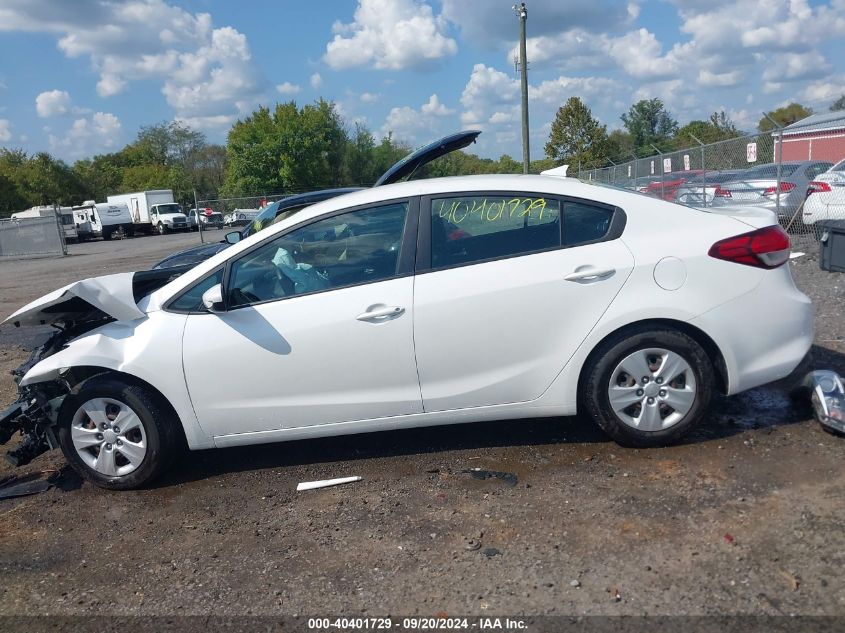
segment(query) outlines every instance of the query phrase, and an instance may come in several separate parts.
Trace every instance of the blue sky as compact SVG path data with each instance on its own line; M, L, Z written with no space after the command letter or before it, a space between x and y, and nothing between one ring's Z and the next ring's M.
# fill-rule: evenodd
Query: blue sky
M134 138L140 126L177 118L206 133L210 141L223 142L231 123L259 106L292 99L304 104L320 97L335 101L348 124L364 122L378 137L388 133L415 145L463 127L484 130L475 149L481 156L521 155L519 135L519 83L512 64L519 26L509 0L333 0L294 2L283 0L0 0L0 146L49 151L69 161L118 149ZM845 91L845 0L654 0L608 1L527 0L532 158L540 158L555 111L569 96L580 96L610 129L620 127L619 115L640 98L660 97L681 123L724 109L740 128L752 129L764 111L796 100L821 111Z

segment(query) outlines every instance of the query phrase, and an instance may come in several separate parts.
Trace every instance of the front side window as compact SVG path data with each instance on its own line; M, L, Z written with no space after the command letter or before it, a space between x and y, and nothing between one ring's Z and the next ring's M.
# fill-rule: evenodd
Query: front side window
M195 312L203 309L202 300L202 295L209 289L218 284L222 283L223 273L222 267L203 280L191 287L175 300L169 304L168 309L181 312Z
M229 308L284 298L301 294L384 280L397 274L399 255L409 203L402 202L337 215L304 226L271 241L248 253L232 264L227 291Z
M558 200L541 197L517 195L475 195L446 198L436 198L431 201L431 264L434 269L535 252L560 246L560 204Z

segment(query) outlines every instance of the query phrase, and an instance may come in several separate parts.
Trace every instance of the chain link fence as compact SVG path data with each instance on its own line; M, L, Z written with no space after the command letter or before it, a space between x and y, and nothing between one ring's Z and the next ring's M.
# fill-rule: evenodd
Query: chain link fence
M731 208L755 206L776 212L779 222L790 235L794 246L812 247L823 232L819 222L831 219L845 219L845 120L845 112L816 115L790 126L707 144L702 143L674 151L662 151L655 146L653 155L599 168L578 171L580 179L622 187L666 200L703 208L722 209L729 213Z
M63 231L58 217L36 217L17 219L0 219L0 258L9 257L19 258L34 256L67 255L67 249Z

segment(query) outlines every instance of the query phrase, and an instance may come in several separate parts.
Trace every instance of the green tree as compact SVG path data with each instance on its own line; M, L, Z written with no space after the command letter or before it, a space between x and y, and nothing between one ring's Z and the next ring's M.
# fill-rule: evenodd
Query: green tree
M229 133L227 143L228 164L224 188L227 195L252 195L265 192L302 191L341 185L344 172L344 155L347 149L348 136L333 103L321 99L300 109L293 101L277 105L272 113L264 106L242 121L237 121Z
M829 108L831 112L845 111L845 93L831 104L830 108Z
M569 98L565 104L559 108L552 124L549 140L545 146L545 153L547 157L561 164L567 162L575 169L599 166L607 159L607 134L606 127L593 117L590 109L576 96Z
M621 115L621 119L625 128L631 136L635 150L641 155L648 155L653 153L652 144L659 147L667 142L678 130L678 123L665 108L664 103L658 97L648 100L641 100L633 105L627 113Z
M629 160L635 149L633 139L629 133L623 130L617 129L610 132L607 139L607 156L617 162Z
M775 120L781 127L785 127L803 119L813 114L813 110L798 103L791 103L786 106L777 109L769 113L769 117ZM758 129L762 132L773 130L774 126L770 120L765 116L760 119L758 125Z
M677 132L674 145L677 149L681 149L698 146L697 139L706 144L738 137L742 135L724 111L712 113L708 121L694 120L683 126Z

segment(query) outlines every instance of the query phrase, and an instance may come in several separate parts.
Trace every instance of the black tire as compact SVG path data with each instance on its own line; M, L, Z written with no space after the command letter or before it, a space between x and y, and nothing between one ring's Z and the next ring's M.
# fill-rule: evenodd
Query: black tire
M163 223L159 223L157 226L157 230L160 236L161 235L165 235L167 232L167 230Z
M124 382L116 377L98 376L88 380L66 398L59 413L58 428L58 439L66 460L81 476L99 487L115 490L129 490L147 485L168 468L179 447L178 423L171 411L158 394L143 386ZM124 404L133 410L140 420L146 437L146 452L140 465L130 473L123 475L108 476L96 470L83 461L73 443L71 425L75 414L81 405L95 398L108 398Z
M709 407L716 385L713 363L704 350L693 338L675 329L647 325L621 332L601 344L591 356L585 369L581 383L580 401L585 411L599 427L620 445L632 447L650 447L663 446L679 439L701 422ZM624 422L611 407L608 391L615 369L629 355L639 350L646 350L651 348L662 348L680 355L689 366L695 379L696 391L692 406L682 418L667 428L654 431L640 430Z

